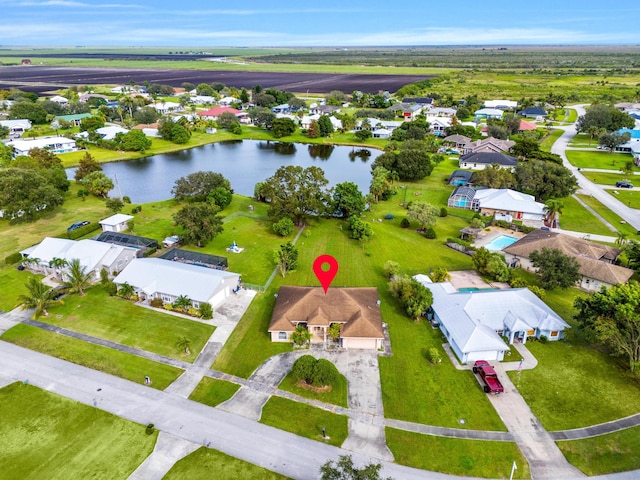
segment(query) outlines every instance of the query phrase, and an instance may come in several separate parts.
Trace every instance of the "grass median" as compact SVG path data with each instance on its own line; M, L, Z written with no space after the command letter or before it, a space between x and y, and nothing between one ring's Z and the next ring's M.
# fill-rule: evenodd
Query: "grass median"
M214 407L224 402L232 397L241 386L227 381L206 377L204 377L199 383L189 397L189 399Z
M0 437L2 441L0 460L1 477L9 479L33 479L44 478L51 480L102 478L127 478L153 450L158 434L146 435L144 426L125 420L105 411L90 407L29 385L15 383L0 389L0 410L2 414L0 425Z
M183 370L105 347L89 343L23 324L19 324L4 333L0 339L44 354L49 355L80 365L142 384L144 383L145 376L149 376L152 382L151 387L161 390L166 388L182 374Z

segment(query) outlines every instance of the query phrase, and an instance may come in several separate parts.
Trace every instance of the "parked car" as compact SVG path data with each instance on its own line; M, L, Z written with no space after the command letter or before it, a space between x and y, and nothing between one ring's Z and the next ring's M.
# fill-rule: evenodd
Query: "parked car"
M620 181L616 182L615 186L619 188L632 188L634 187L632 183L624 181Z
M474 365L472 369L474 374L479 374L483 384L483 390L487 393L495 393L495 394L504 392L503 386L498 378L494 369L486 360L479 360L474 363Z
M69 227L67 228L67 232L69 232L77 229L83 226L90 224L90 222L88 221L84 221L80 222L77 222L73 224Z

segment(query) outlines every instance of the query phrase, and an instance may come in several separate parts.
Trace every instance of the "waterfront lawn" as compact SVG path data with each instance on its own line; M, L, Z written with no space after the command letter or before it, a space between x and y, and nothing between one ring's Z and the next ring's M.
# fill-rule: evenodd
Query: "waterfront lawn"
M19 324L4 333L0 339L42 353L138 383L144 383L144 376L148 375L152 381L150 387L163 390L183 373L181 369L104 347L61 335L38 328L23 324Z
M530 472L528 463L514 442L485 441L451 438L420 434L387 427L385 431L387 444L394 456L397 463L420 469L467 477L494 478L508 478L514 461L517 465L513 478L530 479Z
M538 365L535 369L519 372L507 372L534 413L546 429L551 431L576 428L598 424L635 414L640 412L640 405L637 400L640 395L640 381L630 373L628 365L623 359L614 358L598 349L584 345L577 341L572 344L561 342L549 342L545 344L537 342L528 342L527 347L538 360Z
M214 326L145 308L122 298L109 296L102 287L96 286L89 289L84 297L77 295L67 295L64 299L64 304L50 308L50 317L42 317L38 320L71 330L173 358L193 362L215 329ZM177 345L184 338L189 339L191 343L189 356L184 353L184 348Z
M597 150L593 151L571 150L567 150L566 153L567 158L572 165L582 168L591 168L607 170L619 170L624 167L626 163L633 159L629 154L621 153L609 153L605 151L601 151ZM589 176L589 171L584 173ZM635 166L633 170L639 170Z
M341 373L331 386L331 390L318 392L311 389L305 388L298 385L296 380L290 371L289 374L283 379L278 388L282 390L288 391L300 396L307 398L348 408L348 383L346 377Z
M153 450L158 434L147 435L143 426L118 417L112 414L77 402L32 386L19 383L14 383L0 389L0 410L2 414L0 425L0 437L2 441L2 454L0 458L0 468L3 478L24 479L46 478L52 480L63 480L75 478L127 478Z
M613 196L621 202L626 205L634 209L640 209L640 192L638 191L622 189L618 189L616 190L607 190L608 193ZM640 178L636 181L640 183Z
M588 476L603 475L640 469L640 455L638 455L638 445L640 445L640 427L634 427L628 429L608 434L586 439L556 442L558 446L570 463L578 468Z
M163 478L163 480L210 480L211 478L228 479L259 480L279 480L288 478L277 473L228 455L216 450L202 447L175 463Z
M227 381L207 377L203 377L195 389L188 398L188 399L214 407L224 402L232 397L241 386Z
M348 436L348 417L330 412L316 407L279 397L272 396L263 407L260 422L316 441L324 441L328 444L339 447ZM328 439L323 439L322 430L324 426Z
M562 229L581 232L611 236L615 235L602 221L595 216L572 196L560 199L564 207L560 217L560 226Z
M602 203L592 196L577 194L579 198L596 211L606 220L621 232L626 233L630 238L635 236L637 231L633 226L628 224L620 217L602 204Z

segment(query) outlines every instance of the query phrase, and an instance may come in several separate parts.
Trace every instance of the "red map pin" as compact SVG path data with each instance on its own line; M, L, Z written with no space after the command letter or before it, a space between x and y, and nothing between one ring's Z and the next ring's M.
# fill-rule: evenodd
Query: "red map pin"
M338 262L333 256L325 254L316 258L313 264L313 269L316 276L320 282L324 290L325 296L331 283L335 277L338 271ZM329 265L329 269L325 271L322 267L325 263Z

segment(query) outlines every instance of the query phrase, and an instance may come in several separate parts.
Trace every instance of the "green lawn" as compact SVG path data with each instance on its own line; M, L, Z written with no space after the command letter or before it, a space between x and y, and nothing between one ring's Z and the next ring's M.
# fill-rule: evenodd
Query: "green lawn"
M484 478L508 478L514 461L517 466L513 478L530 479L529 465L515 443L507 442L469 440L434 436L405 431L387 427L386 432L387 445L393 454L397 463L425 470L440 472L451 475L468 476Z
M260 422L313 440L322 441L334 446L339 447L348 436L348 417L280 397L271 397L263 407ZM323 440L322 431L323 426L329 439Z
M318 392L298 386L297 381L290 371L289 374L283 379L278 388L291 392L303 397L348 408L348 385L346 377L341 374L332 385L332 389L324 392Z
M589 134L585 133L579 133L573 137L568 146L578 148L596 148L598 144L597 138L591 139Z
M125 420L114 415L79 403L29 385L15 383L0 389L0 410L2 414L0 425L0 437L2 441L2 454L0 458L0 469L2 478L28 480L42 479L55 480L102 478L127 478L152 451L158 434L146 435L144 426Z
M632 236L636 236L636 229L632 226L628 224L620 217L607 208L598 200L588 195L582 195L578 194L577 196L615 227L620 231Z
M592 168L608 170L620 170L627 162L632 161L632 157L628 154L620 153L610 153L596 150L594 151L568 150L566 152L567 158L572 165L582 168ZM634 170L638 170L638 167L634 167ZM590 173L584 172L588 175Z
M203 377L199 384L189 397L189 399L214 407L232 397L241 386L230 382L229 382L208 377Z
M624 180L634 181L634 176L625 176L622 172L618 173L602 172L582 172L585 176L588 179L594 183L605 185L615 186L616 182Z
M121 352L105 347L89 343L23 324L19 324L4 333L0 339L33 350L129 380L143 384L145 375L150 377L152 381L151 387L163 390L179 377L183 371L177 368Z
M607 190L608 193L613 196L621 202L626 205L632 208L636 209L640 209L640 192L636 191L621 189L614 190ZM635 182L640 184L640 178ZM631 179L632 181L635 179Z
M535 369L508 373L535 414L548 431L577 428L602 423L635 414L640 412L640 382L629 371L623 359L619 360L597 350L576 343L552 342L545 344L531 342L526 345L539 362Z
M558 446L570 463L578 468L586 474L590 476L629 471L640 469L640 455L638 455L638 445L640 445L640 427L635 427L617 432L587 439L557 442Z
M132 302L118 297L110 297L102 287L96 286L87 291L86 296L68 295L64 298L64 304L50 308L50 317L41 317L40 320L61 327L118 343L185 361L193 361L204 346L215 329L213 326L144 308L136 305ZM184 338L191 340L190 355L185 355L184 348L176 345Z
M556 129L551 131L551 132L540 144L540 149L544 151L550 152L552 146L555 142L565 131L558 129Z
M222 479L265 480L271 480L286 479L287 477L225 454L216 450L200 447L199 449L175 463L162 480L209 480L213 478Z
M572 196L560 199L564 206L563 210L560 216L560 225L563 229L601 235L615 235L612 231ZM601 213L600 208L597 213Z
M26 270L21 271L17 270L17 265L2 265L0 268L0 285L3 285L0 289L0 311L9 311L18 306L18 296L28 293L25 284L28 278L35 275Z
M575 109L567 108L568 115L567 116L566 121L570 123L574 123L577 121L578 117L577 110Z

